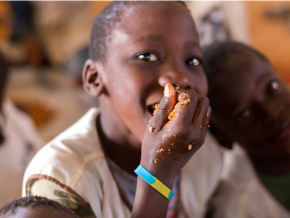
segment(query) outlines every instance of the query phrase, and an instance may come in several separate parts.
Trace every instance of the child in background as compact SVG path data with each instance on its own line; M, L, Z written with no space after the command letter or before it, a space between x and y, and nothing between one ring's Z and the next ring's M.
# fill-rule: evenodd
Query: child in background
M78 216L71 210L56 202L43 197L35 196L29 196L14 200L1 208L0 209L0 218L52 218L50 217L57 218L78 218Z
M5 92L8 81L9 69L9 65L0 53L0 175L1 173L0 182L0 206L12 200L21 196L21 187L24 171L32 157L41 146L43 143L39 136L35 126L32 120L28 115L17 109L11 101L6 97Z
M199 149L204 142L211 111L207 97L207 81L202 66L202 54L194 22L187 8L182 2L126 1L111 2L99 15L93 25L90 49L90 58L84 66L83 78L84 88L88 94L99 99L100 109L92 108L77 123L46 145L33 159L26 171L23 186L23 195L42 195L57 201L71 208L81 217L119 217L202 217L206 209L206 205L218 182L221 168L221 158L218 148L207 144ZM181 101L176 108L175 114L169 123L168 116L177 103L177 98ZM162 189L155 187L156 183L161 184ZM153 111L158 103L160 108ZM134 174L135 168L139 178Z
M265 56L254 49L238 42L227 41L222 43L215 43L205 49L204 56L204 67L209 83L209 97L213 111L211 122L211 130L220 143L229 148L233 147L233 143L237 141L238 145L234 146L233 151L225 152L225 165L223 169L221 184L213 201L213 217L227 218L238 217L269 217L290 218L290 100L290 92L286 85L277 74Z

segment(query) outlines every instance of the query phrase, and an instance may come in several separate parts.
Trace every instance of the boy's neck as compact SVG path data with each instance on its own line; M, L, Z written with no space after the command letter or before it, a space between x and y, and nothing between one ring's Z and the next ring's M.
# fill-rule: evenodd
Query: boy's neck
M134 171L139 164L141 155L141 150L137 149L134 146L130 146L130 142L129 142L126 137L121 140L113 140L106 134L102 125L102 116L100 116L96 123L99 137L106 156L107 156L113 161L120 167L124 170L131 174L135 175ZM141 144L139 147L141 148Z
M290 154L283 156L261 156L249 155L251 160L253 164L255 169L259 172L266 174L273 175L282 175L290 172Z

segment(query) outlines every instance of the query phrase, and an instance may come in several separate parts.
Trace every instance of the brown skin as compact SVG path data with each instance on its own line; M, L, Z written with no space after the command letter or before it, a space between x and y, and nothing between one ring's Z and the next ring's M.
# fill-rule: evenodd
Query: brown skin
M211 113L208 100L205 96L207 92L207 80L201 65L193 66L192 61L201 61L203 56L199 43L195 25L189 12L181 4L174 2L152 2L136 6L133 10L127 10L122 18L123 22L114 30L111 42L109 44L105 63L89 60L87 61L83 75L85 89L91 95L100 99L101 116L99 125L104 150L108 156L127 172L132 173L140 163L155 176L170 188L172 188L174 178L199 147L203 144L207 129L199 126L209 121ZM165 217L169 201L138 177L137 190L133 207L132 217ZM167 117L176 104L176 93L172 85L168 85L165 97L163 94L164 88L169 82L179 88L188 90L191 94L191 101L178 109L172 121L168 122ZM160 148L170 148L174 143L174 148L171 153L161 156L156 152ZM153 117L150 108L157 103L161 103L157 112ZM189 144L193 144L197 146L190 151L186 150ZM153 132L148 131L148 126L155 127ZM158 164L154 164L154 158L159 158ZM144 60L145 56L149 61Z
M209 81L210 87L209 92L209 96L213 110L212 123L220 130L219 135L221 141L235 141L242 145L249 155L256 169L261 172L275 175L290 172L290 92L286 85L276 73L270 64L251 53L245 54L232 56L226 63L227 69L217 78L213 76Z

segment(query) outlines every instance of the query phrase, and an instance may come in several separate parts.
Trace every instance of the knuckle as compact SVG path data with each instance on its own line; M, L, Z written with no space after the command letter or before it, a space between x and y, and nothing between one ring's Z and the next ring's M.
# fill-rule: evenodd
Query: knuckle
M196 133L193 137L191 141L196 145L199 146L203 144L205 140L205 136L204 138L201 133Z
M165 98L163 98L159 104L159 106L158 110L162 110L162 111L166 110L166 109L168 106L168 102L169 100Z
M210 102L208 97L204 96L203 97L202 95L200 100L203 105L209 105Z
M192 96L191 97L191 101L195 104L197 104L199 101L198 96L194 95Z

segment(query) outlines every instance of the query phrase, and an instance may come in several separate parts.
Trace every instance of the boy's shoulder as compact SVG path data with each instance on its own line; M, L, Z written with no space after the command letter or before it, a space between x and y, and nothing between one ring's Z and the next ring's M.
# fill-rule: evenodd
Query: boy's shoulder
M32 178L34 179L55 178L61 183L70 186L73 178L76 175L77 171L89 165L92 160L97 161L105 161L104 154L99 142L99 140L96 129L95 121L99 113L98 109L90 109L82 118L42 148L34 157L26 170L24 177L24 181L25 183Z

